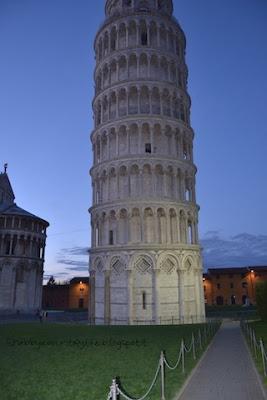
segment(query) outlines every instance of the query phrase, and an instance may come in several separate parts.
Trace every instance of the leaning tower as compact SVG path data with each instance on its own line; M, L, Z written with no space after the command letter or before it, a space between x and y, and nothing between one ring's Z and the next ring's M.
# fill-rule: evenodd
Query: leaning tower
M165 324L203 321L205 317L202 281L202 266L198 234L198 208L195 195L195 183L196 167L193 161L193 143L194 133L190 125L190 98L187 91L187 67L185 63L185 35L173 15L172 0L107 0L105 8L106 18L96 35L94 46L96 55L95 82L95 96L93 100L94 128L91 137L94 158L91 170L93 193L93 203L90 209L92 234L89 269L90 273L91 293L89 308L89 319L92 324Z

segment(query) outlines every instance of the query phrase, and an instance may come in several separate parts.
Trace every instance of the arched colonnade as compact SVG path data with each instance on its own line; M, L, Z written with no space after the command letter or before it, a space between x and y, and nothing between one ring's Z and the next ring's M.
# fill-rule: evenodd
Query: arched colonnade
M186 89L187 75L187 70L185 65L178 65L176 61L171 57L159 56L153 53L149 54L137 52L123 55L119 55L113 58L104 64L99 66L95 72L96 94L114 84L124 81L130 82L132 80L146 79L159 81L162 82L169 82L183 89Z
M160 115L180 120L189 125L190 114L189 116L189 106L190 108L189 100L182 98L178 92L164 88L160 89L152 85L150 87L147 85L134 85L129 87L120 87L109 91L109 93L104 93L96 97L93 105L96 127L104 123L120 118L132 115Z
M93 247L132 244L177 244L181 243L188 244L198 244L197 223L197 218L194 213L185 209L169 208L157 206L159 207L149 207L117 208L100 212L95 211L92 214Z
M94 165L123 156L146 154L160 155L193 162L193 134L188 131L182 131L178 128L174 126L157 123L153 124L143 123L127 123L116 127L95 131L92 137L94 160Z
M119 22L115 24L111 24L105 29L100 32L97 37L95 43L95 48L97 63L117 50L121 50L135 47L144 46L163 50L174 54L178 57L183 57L184 53L184 41L182 35L178 30L174 31L171 26L167 27L162 21L161 23L148 17L145 19L129 19L125 22Z
M143 164L129 163L116 166L110 166L99 171L93 172L93 204L97 205L113 201L140 199L145 199L147 198L182 202L186 201L195 203L195 179L193 170L185 171L172 165L163 165L160 163L149 163L144 161Z

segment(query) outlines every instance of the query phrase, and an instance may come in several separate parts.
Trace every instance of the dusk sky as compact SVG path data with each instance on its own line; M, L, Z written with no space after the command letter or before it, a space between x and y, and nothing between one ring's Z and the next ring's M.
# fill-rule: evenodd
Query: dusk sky
M93 46L94 37L104 18L105 0L0 0L0 164L8 163L8 174L19 206L49 221L46 253L45 276L53 275L62 281L73 276L86 276L88 272L88 249L90 245L90 223L88 209L91 204L91 185L89 170L92 164L92 152L89 136L93 128L91 103L94 95L93 71L95 66ZM205 267L260 265L267 265L267 36L267 0L174 0L174 14L187 36L187 63L189 70L189 91L192 100L191 121L195 131L194 156L197 167L197 199L200 206L199 227Z

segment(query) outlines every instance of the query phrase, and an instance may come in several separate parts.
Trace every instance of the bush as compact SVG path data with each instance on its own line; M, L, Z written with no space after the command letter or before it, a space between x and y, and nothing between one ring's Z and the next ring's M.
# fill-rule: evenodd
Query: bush
M263 321L267 321L267 281L263 282L261 282L256 284L256 303L259 315Z

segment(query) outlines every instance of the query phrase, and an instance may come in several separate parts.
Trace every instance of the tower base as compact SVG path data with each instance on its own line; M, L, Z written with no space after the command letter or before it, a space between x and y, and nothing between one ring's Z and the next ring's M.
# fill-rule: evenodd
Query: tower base
M205 321L205 315L204 298L202 282L202 267L199 247L187 246L191 249L172 250L141 249L137 251L121 249L102 251L92 251L90 258L90 271L91 293L89 312L89 323L97 325L135 325L201 323Z

